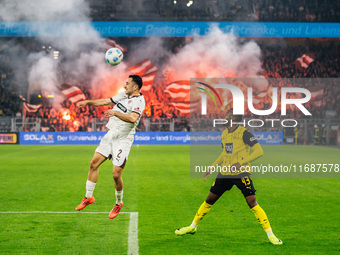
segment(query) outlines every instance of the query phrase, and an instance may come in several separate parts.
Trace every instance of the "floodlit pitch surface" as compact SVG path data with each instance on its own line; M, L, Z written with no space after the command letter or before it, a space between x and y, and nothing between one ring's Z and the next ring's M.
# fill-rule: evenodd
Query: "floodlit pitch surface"
M190 146L133 146L126 168L123 173L124 185L124 206L120 215L116 219L110 220L108 214L114 204L114 188L111 173L111 162L105 162L100 169L99 179L94 194L97 201L80 212L73 211L84 195L88 166L96 146L36 146L0 145L0 192L1 196L0 209L0 254L128 254L162 254L334 254L339 252L339 206L340 188L339 179L263 178L254 179L258 201L267 214L275 234L284 241L284 246L274 246L269 243L263 230L246 204L242 195L236 187L224 194L201 223L196 234L179 237L174 234L175 229L190 224L198 208L205 198L214 179L210 179L205 183L202 179L190 178ZM264 146L264 156L256 163L289 164L293 161L307 163L309 159L319 163L339 163L339 148L308 146Z

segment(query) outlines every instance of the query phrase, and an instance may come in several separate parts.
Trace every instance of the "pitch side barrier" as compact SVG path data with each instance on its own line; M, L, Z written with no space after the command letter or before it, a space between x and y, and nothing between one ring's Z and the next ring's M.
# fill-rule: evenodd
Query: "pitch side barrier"
M98 145L103 137L108 132L19 132L19 143L25 145ZM138 132L135 134L134 145L163 145L161 144L171 145L190 144L190 136L189 132Z
M298 23L276 22L0 22L0 37L51 37L88 36L97 32L104 37L178 37L197 36L205 36L209 34L213 26L217 26L225 33L233 32L237 37L279 37L288 38L292 37L311 38L340 38L340 23Z
M221 143L221 132L210 132L205 132L136 132L134 141L134 145L197 145L210 144L212 145ZM23 145L98 145L106 132L19 132L19 143ZM283 132L253 132L260 144L267 144L276 145L283 144Z
M190 144L193 145L216 145L216 144L220 145L221 143L221 136L222 132L217 132L203 131L201 132L190 132ZM283 144L283 132L260 132L254 131L256 132L252 132L257 139L261 145L279 145Z

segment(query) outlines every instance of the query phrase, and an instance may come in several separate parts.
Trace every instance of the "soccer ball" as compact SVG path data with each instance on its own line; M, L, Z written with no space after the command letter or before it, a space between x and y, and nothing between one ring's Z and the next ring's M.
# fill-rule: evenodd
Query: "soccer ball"
M121 50L117 48L111 48L108 50L107 51L105 55L105 58L108 64L113 65L117 65L121 62L123 58L123 54Z

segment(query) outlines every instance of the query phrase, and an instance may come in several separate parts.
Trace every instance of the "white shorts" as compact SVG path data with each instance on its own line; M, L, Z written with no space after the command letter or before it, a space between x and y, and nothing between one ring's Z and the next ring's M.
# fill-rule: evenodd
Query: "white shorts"
M102 139L98 147L97 146L96 152L100 153L101 154L107 158L111 155L112 157L112 161L113 165L118 166L122 166L127 159L130 151L131 146L133 142L133 137L131 138L126 137L126 135L122 135L115 132L111 130L109 130Z

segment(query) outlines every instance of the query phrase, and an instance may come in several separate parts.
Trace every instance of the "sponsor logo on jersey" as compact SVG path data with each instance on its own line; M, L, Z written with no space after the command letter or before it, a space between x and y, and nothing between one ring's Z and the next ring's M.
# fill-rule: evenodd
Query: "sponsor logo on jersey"
M225 149L227 154L232 154L233 152L233 143L226 143L225 145Z
M119 109L125 113L127 112L127 108L123 105L120 103L118 103L117 106Z

